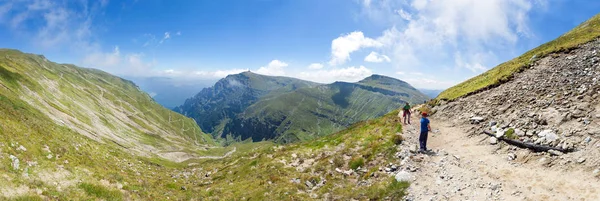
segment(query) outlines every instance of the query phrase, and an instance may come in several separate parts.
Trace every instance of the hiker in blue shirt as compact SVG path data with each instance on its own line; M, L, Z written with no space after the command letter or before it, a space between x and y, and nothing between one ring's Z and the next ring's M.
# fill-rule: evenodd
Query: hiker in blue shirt
M424 152L428 151L426 147L428 132L431 131L431 128L429 124L430 122L427 118L428 114L425 112L423 112L422 115L420 122L421 127L419 139L420 147L420 152Z

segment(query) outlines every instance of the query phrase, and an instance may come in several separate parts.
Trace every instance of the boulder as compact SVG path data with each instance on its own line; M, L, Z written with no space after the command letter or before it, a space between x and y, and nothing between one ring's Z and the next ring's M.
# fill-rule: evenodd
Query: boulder
M395 175L395 177L396 181L401 182L409 182L413 180L413 178L411 174L409 172L405 171L401 171L399 172Z
M490 144L494 145L498 143L498 139L495 137L490 137L489 141L490 143Z

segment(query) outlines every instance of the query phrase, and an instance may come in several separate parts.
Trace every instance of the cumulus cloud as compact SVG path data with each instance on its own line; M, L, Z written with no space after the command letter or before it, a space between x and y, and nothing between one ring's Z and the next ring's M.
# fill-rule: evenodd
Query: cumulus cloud
M364 61L376 63L380 63L385 61L386 62L391 62L391 60L388 56L379 54L380 53L375 52L371 52L368 56L365 57Z
M315 70L321 69L325 66L323 64L319 63L313 63L309 65L308 68L308 69Z
M390 27L378 36L368 36L359 35L363 38L376 40L370 44L379 44L368 46L354 45L355 48L341 48L349 51L340 51L337 61L345 61L351 58L349 53L363 49L376 49L375 53L390 55L390 59L399 75L409 74L416 69L420 71L429 73L437 71L443 66L454 69L453 76L459 75L458 80L468 77L486 70L492 65L498 62L497 53L515 46L520 38L531 36L528 26L528 14L534 6L543 6L545 0L534 1L520 0L458 0L454 1L432 0L408 0L404 1L382 0L371 0L368 5L362 2L362 16L378 23L385 23ZM364 61L383 61L385 60L370 54ZM430 80L420 80L419 83L435 84ZM451 83L443 81L438 81L442 83Z
M350 59L350 53L358 50L362 48L373 47L381 47L383 44L376 40L371 38L365 37L363 33L359 31L357 31L341 36L333 40L331 46L331 59L328 63L333 66L343 64Z
M265 75L277 76L281 76L285 75L284 67L287 67L288 65L287 63L277 60L272 60L267 66L261 67L256 71L257 73Z
M338 68L326 70L313 71L307 72L302 72L298 74L298 78L316 82L323 83L331 83L337 81L356 82L361 80L373 74L371 69L369 69L363 66L358 67Z

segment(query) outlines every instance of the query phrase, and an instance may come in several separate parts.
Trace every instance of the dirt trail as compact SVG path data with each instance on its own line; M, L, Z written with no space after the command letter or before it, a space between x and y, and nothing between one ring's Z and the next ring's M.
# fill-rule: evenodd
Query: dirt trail
M487 137L481 136L468 136L464 128L456 127L449 123L433 118L431 124L434 132L429 135L428 146L434 153L429 155L419 154L413 156L413 161L419 169L412 174L415 178L409 189L408 200L562 200L600 200L600 181L590 172L580 170L564 171L552 169L544 166L544 162L550 160L544 156L535 156L535 154L527 154L527 150L516 150L515 152L524 154L517 154L517 159L511 161L506 154L500 154L494 153L499 149L497 145L490 145ZM418 144L419 120L417 116L412 119L413 125L405 125L405 136L410 147Z

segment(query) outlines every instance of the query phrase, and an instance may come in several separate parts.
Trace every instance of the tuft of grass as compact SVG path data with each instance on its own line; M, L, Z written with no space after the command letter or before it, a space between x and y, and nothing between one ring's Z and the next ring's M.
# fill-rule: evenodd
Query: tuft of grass
M504 137L508 139L518 139L518 137L515 133L515 132L514 128L510 128L505 132Z
M356 157L358 158L353 158L349 163L349 167L354 170L355 170L359 167L364 167L364 159L361 157Z
M45 200L40 197L35 195L27 195L25 196L20 196L15 198L9 199L12 201L41 201Z
M582 44L592 41L600 37L600 14L595 16L556 39L527 52L523 55L501 64L490 70L450 88L440 93L436 99L451 101L461 97L476 93L499 85L510 80L515 73L520 72L531 65L537 59L542 58L550 54L560 52L567 52Z
M111 190L103 186L84 182L79 185L79 188L83 189L88 195L94 196L98 198L102 198L108 200L123 200L123 196L120 191L116 190Z
M392 140L393 143L397 145L401 144L404 140L404 137L401 135L395 134L397 135L393 135Z

